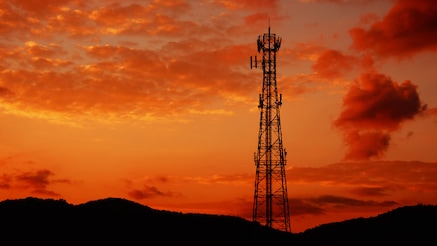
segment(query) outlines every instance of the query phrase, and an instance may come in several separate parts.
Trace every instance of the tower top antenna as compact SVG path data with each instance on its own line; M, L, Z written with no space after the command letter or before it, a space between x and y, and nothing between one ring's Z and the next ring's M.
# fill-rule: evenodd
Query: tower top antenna
M268 19L268 30L270 34L270 16Z

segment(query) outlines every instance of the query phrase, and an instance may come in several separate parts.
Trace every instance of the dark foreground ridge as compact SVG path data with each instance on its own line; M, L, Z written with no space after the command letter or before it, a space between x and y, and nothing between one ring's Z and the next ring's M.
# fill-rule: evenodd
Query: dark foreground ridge
M402 207L372 218L359 218L340 222L325 224L306 231L302 233L290 234L262 226L257 223L233 216L181 213L154 209L125 199L117 198L109 198L92 201L78 205L69 204L64 200L42 199L30 197L23 199L0 201L0 233L3 242L9 242L9 245L165 245L323 245L429 245L437 242L435 226L437 219L437 205L421 205Z

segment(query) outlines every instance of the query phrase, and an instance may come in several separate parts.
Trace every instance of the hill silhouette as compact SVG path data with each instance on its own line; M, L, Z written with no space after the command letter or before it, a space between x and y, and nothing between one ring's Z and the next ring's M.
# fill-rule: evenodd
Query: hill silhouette
M400 207L374 217L366 218L358 218L339 222L324 224L294 235L294 245L390 245L436 245L437 239L436 235L437 209L437 205L425 205L419 204L414 206L408 206Z
M394 245L398 244L407 245L416 245L429 244L436 241L435 234L435 222L437 218L437 206L431 205L421 205L402 207L371 218L360 218L339 222L326 224L295 234L287 233L266 227L254 222L233 216L173 212L153 209L147 206L124 199L118 198L107 198L76 205L69 204L64 200L44 199L30 197L22 199L0 201L0 216L2 241L6 241L13 245L35 244L52 245L278 245Z
M0 216L2 241L7 239L13 245L151 245L263 245L285 243L291 242L291 234L265 227L238 217L230 216L172 212L154 209L128 200L117 198L110 198L93 201L78 205L72 205L63 200L29 198L14 200L6 200L0 203Z

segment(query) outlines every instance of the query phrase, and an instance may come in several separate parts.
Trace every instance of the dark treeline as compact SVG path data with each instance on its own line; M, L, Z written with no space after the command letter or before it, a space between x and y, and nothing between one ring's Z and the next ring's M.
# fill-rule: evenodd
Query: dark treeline
M111 198L93 201L78 205L69 204L64 200L42 199L30 197L23 199L0 201L1 240L13 245L176 245L331 245L416 245L435 244L437 234L435 223L437 216L437 206L431 205L422 205L402 207L372 218L360 218L334 223L324 224L301 233L290 234L262 226L257 223L233 216L180 213L154 209L125 199Z

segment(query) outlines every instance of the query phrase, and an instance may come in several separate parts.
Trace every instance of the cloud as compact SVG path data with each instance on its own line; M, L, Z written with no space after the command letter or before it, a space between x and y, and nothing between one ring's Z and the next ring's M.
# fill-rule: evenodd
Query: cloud
M22 9L30 13L35 14L39 16L41 16L51 12L55 9L66 4L70 2L77 2L79 1L63 0L43 0L35 2L36 1L16 0L10 0L9 2L13 4L14 6Z
M248 96L251 90L255 90L256 85L238 68L247 62L250 50L249 46L243 45L228 46L209 50L188 50L179 53L180 46L173 43L176 53L168 57L172 50L166 52L110 45L78 46L77 52L81 52L89 61L85 64L75 63L57 58L63 55L63 50L53 46L45 46L29 41L26 49L21 50L22 55L31 57L19 62L26 62L37 69L22 68L18 69L5 69L0 72L2 105L10 113L34 117L33 112L45 112L37 114L41 117L56 118L58 113L75 120L91 115L96 119L116 115L121 119L125 118L150 120L169 117L177 120L177 115L190 114L232 114L232 110L223 107L232 102L232 98L237 98L239 103L250 100ZM207 108L212 103L220 106L213 108ZM151 118L142 118L148 114Z
M320 215L328 213L328 211L332 211L332 209L358 209L358 207L363 208L376 208L385 207L383 208L392 207L399 204L395 201L386 201L364 200L356 199L348 197L343 196L331 195L328 194L315 197L308 198L290 199L289 205L290 211L291 216L312 215Z
M328 3L345 4L368 4L372 2L379 1L377 0L299 0L300 2L307 3L315 2L320 3Z
M16 179L23 183L27 184L38 189L44 189L49 183L49 176L52 176L53 174L52 172L46 169L42 169L32 172L26 172L21 174L16 177Z
M257 88L257 84L253 83L254 76L247 74L248 58L256 49L255 45L238 44L226 34L229 30L245 30L244 16L256 15L260 10L276 8L276 1L241 1L235 4L235 8L247 10L243 16L234 14L241 21L236 24L223 17L201 23L187 18L193 11L214 6L220 10L214 10L214 15L230 6L228 1L211 2L195 5L188 1L152 1L147 4L130 2L98 4L92 1L44 1L45 6L35 6L34 2L18 1L0 2L3 12L0 31L7 38L0 48L0 79L2 83L0 93L0 107L5 113L75 125L79 125L91 118L105 122L115 122L129 120L186 122L189 115L233 115L236 106L245 107L244 103L253 103L251 92Z
M114 26L112 27L121 26L127 26L134 20L138 23L146 24L148 19L145 17L148 11L146 7L142 5L135 3L127 5L123 5L120 3L112 3L91 11L90 15L90 19L94 20L97 24L105 26Z
M239 197L223 200L208 201L202 200L198 202L178 202L178 204L172 203L165 206L165 210L180 211L180 212L191 213L213 214L220 215L231 215L240 217L248 220L252 220L252 215L253 201L247 199L247 197L243 198Z
M17 183L17 186L22 186L26 189L30 189L34 193L42 195L51 196L56 196L58 197L62 195L48 189L48 185L49 186L54 183L65 183L69 184L71 182L66 179L51 179L50 177L56 175L51 171L47 169L39 169L39 170L23 172L19 174L17 174L14 178Z
M357 209L376 210L383 208L421 203L435 202L433 194L437 191L437 182L434 177L437 173L437 163L433 162L403 161L363 161L354 163L345 162L316 167L293 167L287 170L287 180L289 189L289 203L292 216L305 215L319 215L334 211L331 209L340 209L344 212ZM301 194L296 190L303 190L308 191Z
M289 198L289 202L290 214L291 216L306 215L320 215L325 214L326 210L320 206L314 204L306 201L307 200L301 199Z
M0 98L5 98L12 97L14 93L9 90L8 88L0 87Z
M37 168L38 164L33 161L25 160L21 154L12 155L0 158L0 165L2 168L2 173L0 176L0 189L4 189L15 194L21 194L21 192L28 192L49 197L59 197L62 195L50 188L52 185L59 184L72 184L71 180L55 178L56 174L48 168Z
M437 2L433 0L421 0L417 1L403 0L398 0L381 21L374 22L368 30L358 27L351 29L350 34L353 40L352 48L359 51L369 51L381 57L398 57L396 58L410 57L418 53L425 51L437 51L437 45L435 41L437 38Z
M205 185L214 185L218 184L225 185L233 185L231 186L245 185L252 184L253 180L252 181L253 176L245 173L240 173L238 174L217 174L209 176L204 177L200 176L190 177L184 177L183 179L186 181L194 182L198 184Z
M320 76L327 78L335 78L342 77L346 73L350 71L354 68L355 64L358 63L358 59L352 56L346 55L339 51L335 50L326 50L318 57L316 61L312 66L313 70Z
M0 189L10 189L12 187L11 184L13 180L13 177L11 175L7 174L2 174L0 177Z
M304 43L300 42L293 45L295 46L291 48L283 47L280 52L281 54L281 60L285 60L286 65L297 60L300 61L315 61L321 56L319 55L325 53L327 48L309 43Z
M308 228L324 223L354 218L360 210L360 216L373 216L387 211L396 207L413 204L434 202L437 189L437 163L433 162L405 161L358 161L356 162L344 162L316 167L305 167L293 166L287 170L288 196L292 225L299 220L298 226L304 224ZM130 196L140 200L147 200L154 203L154 198L161 198L161 203L157 206L166 209L176 211L236 215L251 220L253 204L253 189L235 189L236 186L243 185L249 187L253 185L254 175L250 173L228 174L202 176L150 176L140 180L141 184L147 184L139 189L130 189ZM170 191L164 192L161 188L148 184L153 182L158 183L160 187L176 187L185 193L201 199L193 202L182 198L177 200L177 204L171 201L166 204L162 202L163 199L172 200L180 194ZM213 192L203 196L198 196L215 188L208 185L219 185L226 190L227 198L223 199ZM128 179L128 187L134 187L136 180Z
M287 179L289 186L306 185L311 186L315 184L328 188L330 187L343 188L348 191L356 191L371 188L380 188L381 193L387 193L388 196L393 193L406 191L411 192L412 197L418 195L417 191L420 190L420 193L426 193L432 190L437 190L437 180L434 178L437 174L437 163L433 162L405 161L357 161L352 163L346 162L336 163L319 167L292 167L287 170Z
M134 199L141 200L146 199L150 199L160 197L179 197L182 195L179 193L175 193L170 191L166 192L164 192L160 191L157 187L153 186L143 185L145 186L141 189L133 189L128 192L128 196L132 197Z
M2 18L0 18L0 33L5 40L10 40L11 38L10 36L6 35L12 33L17 34L21 34L22 31L26 32L26 33L30 31L30 29L28 25L30 21L26 18L14 10L13 6L6 1L1 1L0 4L0 8L2 11Z
M344 141L348 148L347 152L344 158L346 160L367 160L373 158L378 158L383 157L389 146L391 138L389 134L382 131L365 131L365 132L358 130L347 130L344 134Z
M211 114L232 115L234 109L231 104L252 101L247 95L256 88L251 78L240 69L244 64L247 68L247 58L252 49L247 45L236 45L229 39L210 26L201 26L179 18L183 11L192 11L187 1L154 1L147 5L124 3L107 4L99 7L90 3L81 3L77 1L59 2L48 1L46 6L31 12L31 4L21 1L5 4L6 11L10 11L12 16L10 22L14 23L24 18L23 27L30 26L28 30L23 30L26 40L14 32L14 28L4 30L5 35L14 39L10 44L0 46L0 77L2 83L0 93L0 108L6 113L78 125L90 118L107 122L114 122L126 120L163 121L167 120L183 122L188 114L207 115ZM145 34L160 36L160 41L150 45L141 45L131 46L132 42L119 42L125 46L111 44L100 44L101 38L123 37L127 40L133 40L128 35L138 35L143 38ZM26 21L40 11L44 13L37 21L31 25ZM202 32L202 35L184 36L185 34ZM177 37L170 40L166 39L168 34ZM28 12L28 19L24 16Z
M266 20L269 20L269 15L266 13L254 13L256 14L249 15L245 17L245 25L249 26L250 25L256 25L260 23L265 23Z
M336 207L352 207L373 206L391 206L396 205L396 202L392 201L388 201L378 202L370 200L362 200L354 199L346 197L333 195L324 195L317 197L308 199L309 202L323 206L328 205L332 205Z
M273 9L277 7L277 0L266 1L264 0L242 0L238 1L228 0L214 0L213 3L225 7L226 9L235 10L259 9Z
M437 108L427 108L426 113L427 115L436 116L437 116Z
M389 191L386 187L359 187L351 189L351 193L355 194L359 196L363 196L378 197L387 196Z
M233 186L246 185L250 184L251 186L253 182L253 175L245 173L237 173L235 174L215 174L207 176L146 176L141 178L141 183L149 183L174 184L180 185L183 184L194 184L195 186L202 185L228 185ZM130 187L133 183L127 180L127 185Z
M334 122L334 126L343 131L345 142L349 149L346 155L346 159L368 159L374 157L381 157L388 148L390 140L389 133L398 129L404 121L412 119L426 110L427 105L422 104L416 86L412 82L407 80L401 83L394 82L387 76L373 72L361 74L361 75L350 88L343 100L343 110Z
M310 43L297 43L291 48L286 48L282 49L281 64L292 66L301 66L302 63L312 63L311 69L313 72L310 71L306 73L301 72L291 75L280 76L278 79L284 97L289 100L296 100L300 95L317 91L328 91L334 93L338 93L339 88L350 85L350 79L346 76L352 75L355 70L362 69L368 70L373 68L373 59L368 56L354 56L338 50L328 49L322 46L314 45Z
M179 16L191 10L191 8L187 1L153 1L147 4L129 3L123 4L119 3L95 4L99 1L90 1L86 2L80 1L62 0L58 1L46 0L43 3L30 1L14 0L7 3L0 3L2 9L5 17L5 21L0 21L3 28L0 29L0 33L10 33L21 39L30 35L34 37L51 38L56 38L65 35L70 38L81 40L89 38L96 40L100 39L100 35L138 35L143 36L144 34L173 36L185 34L191 30L195 26L193 22L189 21L179 20Z

